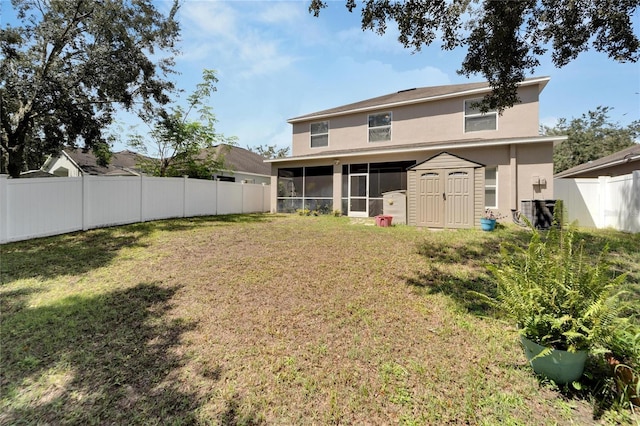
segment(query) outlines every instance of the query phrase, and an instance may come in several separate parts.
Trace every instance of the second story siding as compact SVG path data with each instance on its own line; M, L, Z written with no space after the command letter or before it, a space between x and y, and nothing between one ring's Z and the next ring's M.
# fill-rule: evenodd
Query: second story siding
M520 103L504 111L503 115L497 115L495 130L465 131L465 100L478 99L483 94L464 94L447 98L391 107L383 106L379 109L369 108L363 111L347 112L294 121L293 126L292 155L296 156L348 149L369 148L376 146L383 148L418 143L433 143L475 139L497 139L538 136L539 125L538 100L542 85L532 84L519 87ZM326 123L328 132L326 145L315 143L312 149L311 127L316 131L319 126L315 123ZM479 119L469 125L476 128L492 127L492 121ZM386 122L387 115L390 125Z

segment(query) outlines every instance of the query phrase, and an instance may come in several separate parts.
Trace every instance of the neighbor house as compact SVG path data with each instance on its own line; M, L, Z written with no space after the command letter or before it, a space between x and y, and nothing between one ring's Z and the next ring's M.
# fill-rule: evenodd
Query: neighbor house
M94 153L90 150L78 148L65 148L57 155L50 155L40 170L47 173L60 177L78 177L84 175L135 176L140 175L137 165L140 155L136 153L126 150L119 152L113 153L108 165L100 165Z
M632 146L596 160L591 161L571 168L556 174L554 178L596 178L600 176L610 176L612 177L630 174L634 171L640 170L640 144L636 144Z
M97 159L91 150L65 148L59 155L52 155L45 162L41 169L28 177L40 177L46 175L64 177L76 177L84 175L135 176L144 174L139 167L140 161L147 158L137 153L126 150L113 154L108 165L104 166L98 164ZM214 157L224 155L224 168L215 173L211 178L226 181L270 184L270 166L264 163L264 157L241 147L222 144L212 148ZM203 152L200 157L204 158L207 152Z
M539 136L539 95L549 81L548 77L529 78L518 86L520 102L500 115L495 111L480 113L476 103L491 90L487 83L472 83L410 89L293 118L287 121L293 125L292 157L271 160L271 203L273 212L289 212L304 208L325 211L341 210L343 214L356 217L370 217L384 213L383 194L393 191L406 191L406 221L411 225L434 227L475 227L487 208L506 215L513 209L519 209L523 200L548 199L553 197L553 146L567 137Z

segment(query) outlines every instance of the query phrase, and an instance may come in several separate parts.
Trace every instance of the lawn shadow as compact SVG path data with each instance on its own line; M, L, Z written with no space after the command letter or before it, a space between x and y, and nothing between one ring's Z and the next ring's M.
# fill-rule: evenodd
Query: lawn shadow
M277 215L257 213L255 214L241 214L172 219L132 224L91 230L0 245L0 286L16 280L42 277L48 279L66 275L82 275L94 269L106 266L115 259L123 248L148 247L145 237L157 231L177 232L216 225L229 225L245 223L267 223L275 219Z
M106 228L11 243L0 246L1 259L0 266L0 285L8 284L15 280L43 277L47 279L65 275L82 275L94 269L108 265L118 254L123 248L136 247L146 247L143 238L154 231L154 226L151 222Z
M196 423L195 411L201 402L200 397L171 378L185 362L173 349L181 344L181 334L194 328L195 324L166 318L166 313L171 306L170 301L178 288L164 288L156 283L142 283L133 288L91 297L75 296L66 298L55 304L33 308L24 307L4 316L0 332L3 372L0 385L3 406L0 423L89 424L161 424L165 423L182 424Z
M491 310L487 304L470 294L470 291L482 293L492 297L496 295L496 290L494 282L488 274L486 266L498 262L501 244L524 246L529 240L530 234L527 230L510 227L499 229L493 232L482 233L480 238L471 238L458 237L454 239L428 239L418 245L417 251L430 265L429 273L419 272L413 277L405 277L406 283L429 294L442 294L447 296L462 307L477 315L485 316ZM458 273L462 270L467 271L462 278Z

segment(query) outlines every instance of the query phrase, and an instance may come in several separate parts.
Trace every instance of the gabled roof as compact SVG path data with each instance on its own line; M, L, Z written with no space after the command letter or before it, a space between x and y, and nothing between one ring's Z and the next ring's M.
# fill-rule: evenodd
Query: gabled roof
M234 172L240 172L252 174L270 176L271 172L271 168L270 165L264 163L265 158L249 150L236 146L222 144L214 147L217 156L221 153L224 157L225 169ZM205 156L202 153L200 157Z
M95 155L91 150L79 149L70 149L66 148L64 151L81 169L85 174L94 175L119 175L134 176L139 174L134 170L142 156L132 151L124 150L113 154L108 165L106 166L99 165Z
M487 82L480 82L478 83L471 83L437 86L417 88L409 89L341 106L312 113L289 119L288 122L292 124L294 123L360 112L371 111L381 109L426 102L460 96L471 95L482 95L489 92L491 88ZM539 91L542 91L550 79L550 77L537 77L526 79L519 86L539 85Z
M636 162L638 163L638 169L640 169L640 144L635 144L635 145L599 159L588 162L574 167L554 175L554 178L568 178L578 176L583 174L616 166Z
M444 151L437 154L433 155L425 160L407 169L408 170L417 170L424 169L428 167L431 168L430 163L433 163L433 160L440 159L444 157L448 159L454 159L458 165L457 167L465 167L472 168L483 167L486 165L469 160L457 155Z

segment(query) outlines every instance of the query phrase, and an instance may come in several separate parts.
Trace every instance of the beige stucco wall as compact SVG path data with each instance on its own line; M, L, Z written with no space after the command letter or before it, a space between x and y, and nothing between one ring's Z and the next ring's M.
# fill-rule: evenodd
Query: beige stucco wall
M487 166L498 166L498 209L493 209L505 216L510 217L511 209L520 209L522 200L539 199L551 199L553 195L553 145L551 141L542 143L510 145L490 147L459 149L454 149L446 151L463 158ZM440 150L400 154L386 155L366 155L331 159L311 160L304 161L300 160L272 164L271 192L272 196L272 208L275 213L277 194L277 167L294 167L330 165L334 165L334 209L340 209L341 193L341 169L343 164L371 163L378 162L405 161L413 161L420 163L440 153ZM546 179L546 185L533 185L532 180L533 175ZM340 161L336 166L335 160Z
M497 120L497 130L493 131L464 132L464 101L478 97L458 97L406 106L334 117L329 119L329 142L327 147L310 148L310 124L319 120L312 120L293 124L292 155L320 154L325 151L378 147L382 148L415 143L442 142L470 139L495 139L537 136L539 124L538 109L538 85L521 87L519 93L521 102L503 113ZM392 112L392 141L368 143L368 115L373 112Z

